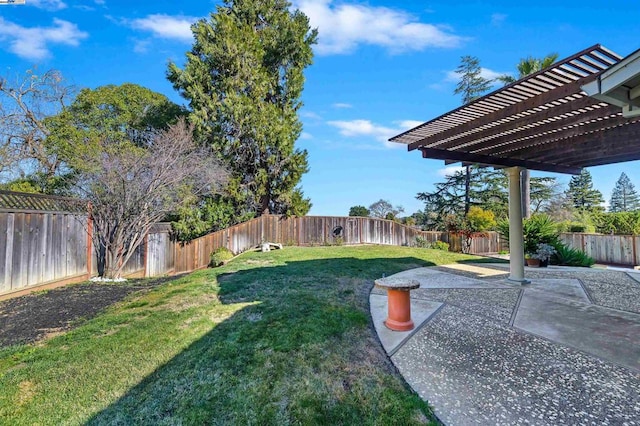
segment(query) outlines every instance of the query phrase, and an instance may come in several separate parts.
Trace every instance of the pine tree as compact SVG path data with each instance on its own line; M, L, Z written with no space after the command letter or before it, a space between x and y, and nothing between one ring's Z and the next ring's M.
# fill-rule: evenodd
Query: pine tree
M226 163L232 174L226 195L239 216L250 214L260 215L269 213L304 215L312 205L297 186L303 174L308 171L307 152L295 148L295 143L303 129L297 113L302 104L300 100L304 82L303 70L312 63L312 45L317 41L317 30L310 30L308 18L298 10L292 10L290 3L284 0L226 0L208 19L195 23L192 28L195 41L182 70L174 63L169 63L168 78L184 97L189 100L191 109L190 120L195 126L199 140L211 145Z
M467 55L462 57L460 65L457 68L455 72L460 76L460 80L457 85L454 91L455 94L462 94L463 99L462 100L464 105L480 97L484 93L490 89L491 85L491 81L481 76L481 68L479 58Z
M604 202L601 192L593 188L592 178L590 172L583 168L580 175L572 176L567 192L567 196L572 202L575 208L581 211L594 211L602 210L601 204Z
M617 181L612 192L610 203L610 212L619 212L634 211L640 209L640 200L634 186L631 182L627 175L623 172Z
M454 91L454 94L462 94L462 98L463 104L467 104L478 98L491 87L491 81L481 76L480 60L476 57L466 55L461 58L461 62L455 72L459 75L460 79ZM464 217L466 216L471 206L471 182L473 170L471 165L466 165L464 173L457 178L464 178L464 199L462 204ZM435 207L436 211L440 208ZM421 199L419 193L418 198ZM442 192L438 190L435 192Z

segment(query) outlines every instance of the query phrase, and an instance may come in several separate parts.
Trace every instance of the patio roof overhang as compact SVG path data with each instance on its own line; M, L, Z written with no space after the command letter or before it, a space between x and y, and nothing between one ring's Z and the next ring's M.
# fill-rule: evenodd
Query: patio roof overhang
M623 116L628 117L640 116L640 50L638 50L604 72L597 77L594 81L583 86L583 90L590 96L613 105L621 107Z
M408 144L408 151L419 149L424 158L442 159L449 163L458 162L508 168L509 184L509 213L510 281L525 283L522 218L520 172L522 168L545 171L576 174L586 167L640 159L640 113L635 114L640 105L640 54L636 52L625 59L600 45L594 45L553 65L394 137L390 141Z
M521 167L534 170L575 174L579 173L581 168L640 159L640 116L625 117L619 104L611 104L603 97L591 97L583 88L600 82L600 87L605 87L617 77L628 82L630 78L620 78L620 73L605 73L619 64L640 65L640 56L636 54L633 61L625 59L600 45L594 45L553 65L394 137L389 141L407 144L409 151L420 149L424 158L442 159L448 163L459 162L500 167ZM640 89L636 85L628 91L636 96L640 95ZM602 96L610 96L612 92L608 91Z

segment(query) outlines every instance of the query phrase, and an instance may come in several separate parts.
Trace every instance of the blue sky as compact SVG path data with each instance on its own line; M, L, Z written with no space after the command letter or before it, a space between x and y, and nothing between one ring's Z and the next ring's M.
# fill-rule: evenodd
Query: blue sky
M403 145L387 143L387 138L457 107L461 99L453 94L455 80L451 74L464 54L479 57L487 76L512 72L520 58L557 52L561 59L598 42L624 57L640 47L636 35L640 4L635 2L571 1L554 2L452 1L368 1L294 0L294 5L305 12L319 31L319 43L315 48L314 64L308 69L301 116L305 130L297 146L309 150L310 172L303 177L302 187L313 203L312 215L346 215L351 205L369 205L381 198L402 206L408 214L424 207L414 196L419 192L432 190L434 182L440 181L446 171L443 161L423 160L418 152L408 153ZM26 5L0 6L0 73L5 76L19 75L36 64L40 70L59 69L76 86L93 88L107 84L136 83L162 93L179 103L184 103L164 77L168 60L181 64L192 42L189 24L213 11L218 2L206 1L26 0ZM608 201L615 181L623 170L640 190L640 161L590 168L596 186ZM566 186L568 175L554 175Z

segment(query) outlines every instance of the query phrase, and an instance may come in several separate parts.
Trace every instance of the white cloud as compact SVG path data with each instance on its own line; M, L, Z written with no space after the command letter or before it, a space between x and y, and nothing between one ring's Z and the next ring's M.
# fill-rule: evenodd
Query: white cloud
M322 120L322 117L318 114L312 111L301 111L300 114L300 116L308 119L318 121Z
M372 137L379 142L383 142L386 147L393 148L401 148L403 144L388 142L390 138L412 127L413 123L423 123L412 120L406 120L393 122L399 126L395 128L383 126L372 122L370 120L358 119L359 120L341 121L330 121L326 123L338 129L340 134L349 137Z
M302 132L300 136L300 139L304 140L308 140L313 139L313 136L310 134L306 132Z
M26 0L25 4L50 11L54 11L61 10L67 8L67 4L60 0Z
M449 166L442 169L437 170L437 174L442 177L446 177L453 176L455 173L464 171L466 167L462 166Z
M424 123L424 121L410 120L402 120L404 121L400 121L394 122L399 125L400 131L404 131L407 130L412 129Z
M78 46L80 41L88 37L88 33L79 30L76 24L66 21L58 19L53 19L53 26L49 27L35 27L29 28L21 26L6 20L0 17L0 41L6 42L10 51L23 58L34 60L39 60L50 56L49 44L60 44L72 46Z
M150 32L155 36L159 38L173 39L190 43L193 39L191 25L200 18L179 15L173 16L162 14L149 15L145 18L135 19L129 22L130 26L136 29Z
M133 51L136 53L142 53L140 54L146 53L148 52L150 44L150 40L135 40L134 43Z
M348 103L334 103L332 106L335 108L342 109L346 109L353 108L353 105L352 105Z
M508 72L500 72L496 71L486 68L481 68L480 76L488 80L493 80L500 76L507 74L510 75L512 74ZM460 80L460 76L455 70L451 70L446 73L445 81L450 82L456 82L456 83Z
M363 4L341 2L333 5L333 0L297 0L293 4L309 17L311 26L319 31L319 42L316 48L318 54L345 54L353 51L361 44L380 46L393 53L398 53L406 51L421 51L428 47L445 48L457 47L462 43L463 38L452 33L448 27L419 22L416 17L404 11L385 7L376 7Z
M506 14L496 13L495 13L491 15L491 25L495 26L499 26L506 20L507 16Z

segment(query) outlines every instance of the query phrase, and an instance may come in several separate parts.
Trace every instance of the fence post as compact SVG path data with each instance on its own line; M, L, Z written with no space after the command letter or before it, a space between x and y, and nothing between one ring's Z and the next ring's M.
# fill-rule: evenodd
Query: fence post
M147 233L144 240L144 245L145 247L143 259L144 267L144 275L143 275L146 279L148 276L148 265L149 245L149 233Z
M93 259L92 252L93 223L92 214L92 206L90 202L88 202L87 207L87 250L86 254L87 258L87 279L91 279L92 269L92 257Z

